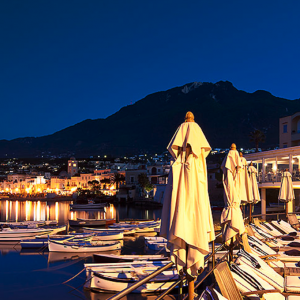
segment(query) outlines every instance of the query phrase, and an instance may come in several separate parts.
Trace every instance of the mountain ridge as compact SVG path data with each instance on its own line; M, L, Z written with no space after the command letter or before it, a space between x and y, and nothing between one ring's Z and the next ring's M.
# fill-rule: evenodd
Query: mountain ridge
M227 148L234 141L238 147L250 147L249 133L255 129L261 129L266 131L266 141L262 146L267 148L278 146L279 118L300 111L300 99L290 100L274 96L268 91L260 90L250 93L235 88L230 81L220 81L216 83L202 82L193 82L164 91L152 93L130 105L124 106L118 111L106 118L92 119L87 119L49 135L38 137L27 137L10 140L0 140L0 157L33 157L43 155L75 155L79 157L108 154L115 155L126 155L151 152L160 152L165 150L167 145L178 126L182 123L186 112L191 110L194 114L196 122L201 126L203 131L212 147Z

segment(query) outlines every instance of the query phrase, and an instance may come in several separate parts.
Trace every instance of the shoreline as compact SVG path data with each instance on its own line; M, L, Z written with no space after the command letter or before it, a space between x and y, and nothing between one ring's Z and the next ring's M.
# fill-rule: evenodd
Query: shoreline
M35 197L3 197L5 198L1 197L0 196L0 200L17 201L54 201L52 202L60 201L73 201L75 200L71 197L57 197L53 198Z

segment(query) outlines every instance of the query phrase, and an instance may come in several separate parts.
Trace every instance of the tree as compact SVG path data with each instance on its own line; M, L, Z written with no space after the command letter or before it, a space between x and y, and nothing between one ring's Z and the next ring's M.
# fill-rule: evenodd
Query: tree
M258 152L259 144L260 143L266 142L265 141L266 136L265 136L264 132L258 129L253 130L255 131L250 132L249 136L250 138L250 142L254 142L256 147L256 152Z
M108 178L104 178L99 181L104 184L104 188L106 188L106 185L111 183L110 179Z
M116 185L116 190L118 190L119 186L120 181L121 182L124 182L125 180L125 176L119 173L115 173L113 179L113 183L117 184Z
M146 190L147 194L147 195L154 189L154 185L149 182L145 187L144 189Z
M138 175L138 182L141 188L142 188L143 194L144 194L145 189L148 192L147 190L151 191L153 189L153 185L150 182L146 174L147 173L142 173Z
M109 178L105 178L100 180L102 182L100 183L109 184L110 183L110 179Z
M95 180L91 180L93 181L88 181L88 184L93 187L91 188L94 193L98 193L96 192L99 191L99 181Z

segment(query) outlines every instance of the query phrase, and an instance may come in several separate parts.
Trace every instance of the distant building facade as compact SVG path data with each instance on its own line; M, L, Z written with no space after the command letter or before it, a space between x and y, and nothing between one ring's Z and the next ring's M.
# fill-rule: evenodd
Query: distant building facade
M279 144L280 148L285 148L297 146L300 146L300 112L298 112L290 116L284 117L279 119Z
M78 173L78 161L73 157L71 157L69 161L68 159L68 174L69 176L73 176Z

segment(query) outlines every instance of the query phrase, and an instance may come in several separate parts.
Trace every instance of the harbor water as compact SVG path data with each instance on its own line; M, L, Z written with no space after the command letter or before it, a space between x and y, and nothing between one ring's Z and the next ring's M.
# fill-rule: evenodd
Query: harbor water
M83 285L86 279L83 271L84 263L93 262L92 254L62 253L50 253L42 249L22 250L19 244L12 242L0 242L0 286L1 294L0 299L10 300L11 299L20 299L24 300L41 299L45 300L62 299L66 300L73 299L95 300L106 299L111 295L104 293L94 293L83 289ZM108 205L105 210L94 210L70 211L69 204L72 202L66 201L59 202L51 201L20 201L0 200L0 222L9 222L29 220L37 221L56 220L60 225L67 224L68 219L85 218L115 218L118 213L119 219L156 219L161 217L161 208L157 209L148 209L139 207L123 205ZM145 249L143 236L128 237L124 239L121 254L146 254L147 249ZM147 295L131 294L126 299L155 299L157 295ZM67 282L70 278L78 274L75 278Z

